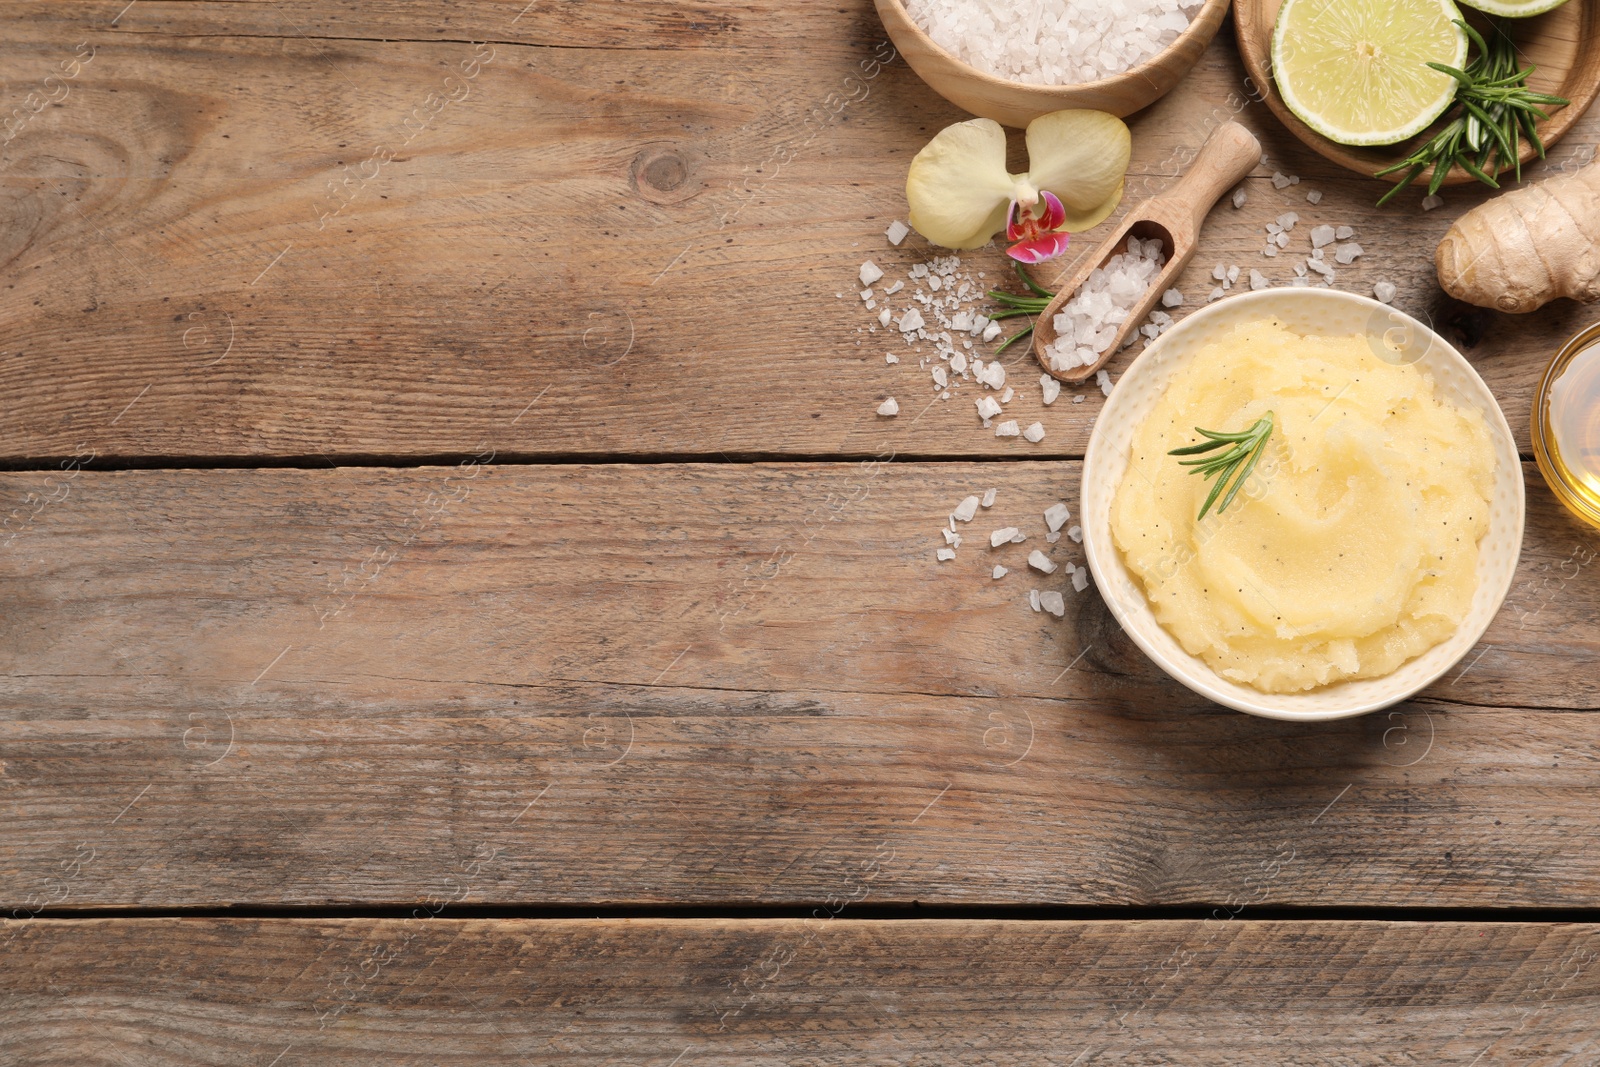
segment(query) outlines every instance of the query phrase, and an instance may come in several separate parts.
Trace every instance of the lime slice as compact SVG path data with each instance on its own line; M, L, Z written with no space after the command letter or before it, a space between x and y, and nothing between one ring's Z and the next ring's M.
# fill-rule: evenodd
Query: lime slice
M1567 2L1567 0L1460 0L1465 4L1484 12L1503 17L1516 18L1529 17L1547 12Z
M1452 0L1285 0L1274 27L1271 54L1274 76L1282 98L1291 111L1320 135L1346 145L1382 145L1400 142L1422 131L1453 103L1457 83L1452 78L1425 65L1430 61L1461 68L1469 49L1465 33L1451 21L1461 17Z

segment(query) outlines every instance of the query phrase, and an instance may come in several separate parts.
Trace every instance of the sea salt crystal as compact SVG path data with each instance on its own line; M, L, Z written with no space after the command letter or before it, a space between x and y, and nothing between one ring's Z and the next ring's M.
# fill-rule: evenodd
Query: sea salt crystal
M1020 432L1017 420L1005 420L998 424L995 429L995 437L1010 437L1019 436Z
M974 363L974 377L988 388L998 390L1004 386L1006 377L1005 367L996 361L981 367Z
M993 569L991 578L997 580L1009 573L1008 568L997 564Z
M1283 231L1283 227L1274 221L1273 223L1266 224L1265 229L1269 235L1275 235Z
M1343 241L1348 240L1354 236L1355 232L1353 228L1349 226L1341 226L1336 229L1335 235L1337 240Z
M894 220L884 232L888 240L893 246L899 246L910 231L910 227L905 223L899 220Z
M1213 302L1221 298L1225 295L1225 291L1220 287L1216 287L1208 295L1208 302Z
M1049 574L1058 569L1057 565L1053 562L1039 550L1035 549L1029 554L1027 562L1029 566L1045 574Z
M1290 179L1280 171L1275 171L1271 177L1271 181L1274 187L1280 190L1288 187L1291 183Z
M1053 531L1048 533L1044 536L1047 542L1053 544L1059 542L1061 535L1059 531Z
M1013 534L1010 541L1013 543L1022 543L1025 539L1026 535L1019 530Z
M1275 222L1284 230L1292 230L1299 219L1297 213L1291 211L1280 215Z
M1349 265L1357 258L1362 255L1364 251L1358 243L1352 242L1346 242L1338 246L1335 252L1335 261L1342 265Z
M1095 81L1145 63L1176 40L1203 6L1196 0L1118 0L1090 3L1050 0L1021 4L1014 0L905 0L905 11L935 42L962 61L996 77L1038 85L1059 85Z
M1295 185L1299 184L1301 179L1298 175L1289 175L1289 182L1291 185Z
M998 402L992 396L983 396L976 400L975 403L979 417L986 420L994 417L1001 413L1002 409Z
M891 396L886 399L877 409L877 414L881 416L896 416L899 412L899 407L895 398Z
M1073 398L1073 404L1080 404L1084 402L1084 396L1080 395L1075 395Z
M883 327L888 327L892 317L892 311L887 305L879 312L878 319L879 325Z
M1070 539L1076 543L1082 543L1082 527L1078 525L1074 525L1067 530L1067 534Z
M1240 268L1236 264L1228 268L1226 279L1229 285L1236 283L1240 274Z
M1263 255L1267 257L1276 257L1279 253L1279 249L1274 244L1268 244L1263 250Z
M991 322L983 331L981 339L986 342L991 342L997 338L1001 333L1003 328L1000 322Z
M968 361L965 355L959 351L950 356L949 363L950 369L955 373L960 374L966 371L968 367Z
M1335 275L1335 269L1324 261L1319 259L1313 259L1306 262L1308 269L1317 273L1331 280Z
M1112 390L1112 382L1107 371L1103 369L1096 371L1096 380L1103 394L1109 398Z
M1232 196L1232 204L1235 209L1239 209L1243 207L1247 200L1247 190L1243 187L1236 189Z
M892 353L886 353L885 358L886 364L893 365L899 363L899 357Z
M1435 194L1426 197L1421 201L1421 206L1424 211L1431 211L1443 205L1444 201L1442 197Z
M990 536L991 547L996 548L1003 544L1010 543L1015 535L1021 531L1014 527L1006 527L993 531Z
M1058 591L1051 590L1040 593L1040 605L1047 611L1058 618L1064 617L1065 606L1063 594Z
M980 504L980 498L974 494L964 498L952 513L952 517L961 522L969 522L975 515L976 511Z
M1112 256L1103 267L1094 269L1071 299L1051 319L1058 338L1045 349L1051 368L1059 372L1091 365L1114 344L1119 329L1156 278L1166 259L1160 242L1129 237L1125 251Z
M941 529L941 532L947 545L954 547L959 546L961 539L959 534L955 533L953 529Z
M1007 386L1001 396L1000 401L1003 405L1011 402L1014 397L1014 387Z
M1070 517L1069 509L1065 504L1056 503L1044 510L1043 516L1051 533L1058 531Z
M1319 204L1323 198L1323 194L1317 190L1307 191L1306 200L1313 205Z
M1183 295L1181 291L1177 289L1169 289L1163 293L1161 300L1162 305L1169 308L1181 306L1183 302Z
M949 561L956 558L956 553L954 549L950 548L939 548L936 552L936 556L939 561Z
M948 372L944 366L936 366L932 368L931 375L937 389L944 389L948 384Z
M898 280L884 290L884 296L890 296L895 295L903 289L905 284L903 280Z
M865 287L870 287L881 279L884 275L883 270L870 260L863 262L859 269L860 284Z
M910 308L902 316L899 323L899 327L902 333L909 333L924 327L925 321L919 310L915 308Z
M1049 406L1057 399L1061 391L1061 382L1048 374L1043 374L1040 380L1043 406Z
M984 494L981 501L981 506L987 509L993 506L997 497L997 488L990 488Z
M1310 235L1313 248L1319 249L1335 241L1335 228L1327 225L1320 225L1313 228Z
M1309 258L1312 260L1321 261L1325 259L1325 251L1321 248L1314 248Z
M1041 422L1035 421L1023 430L1023 437L1031 443L1037 443L1043 439L1046 432Z
M1033 611L1037 612L1041 610L1040 595L1038 589L1030 589L1029 594L1029 604Z
M1397 294L1397 288L1393 283L1386 281L1379 281L1374 286L1373 292L1376 299L1385 304L1391 303Z
M1088 575L1085 569L1079 568L1072 573L1071 580L1074 591L1082 593L1086 588L1088 583Z
M1252 268L1249 274L1249 285L1252 290L1259 290L1269 287L1270 283L1266 277L1257 270Z
M1289 241L1289 237L1287 231L1282 231L1273 238L1275 244L1281 249L1286 248Z
M1226 279L1226 268L1220 263L1214 266L1212 273L1212 278L1218 281L1222 281Z

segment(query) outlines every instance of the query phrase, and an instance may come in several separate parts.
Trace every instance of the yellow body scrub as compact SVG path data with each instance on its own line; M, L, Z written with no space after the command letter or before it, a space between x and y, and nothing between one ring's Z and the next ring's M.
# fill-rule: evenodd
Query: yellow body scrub
M1494 460L1488 426L1481 415L1437 399L1432 378L1415 367L1380 360L1366 337L1301 337L1272 320L1240 326L1202 350L1177 374L1133 439L1129 467L1111 505L1111 531L1129 569L1141 582L1157 619L1189 653L1200 657L1223 677L1268 692L1296 692L1344 680L1385 675L1452 635L1468 611L1477 582L1478 541L1487 529ZM1226 511L1195 519L1212 485L1167 452L1200 441L1196 426L1225 433L1244 430L1271 410L1275 426L1259 465Z

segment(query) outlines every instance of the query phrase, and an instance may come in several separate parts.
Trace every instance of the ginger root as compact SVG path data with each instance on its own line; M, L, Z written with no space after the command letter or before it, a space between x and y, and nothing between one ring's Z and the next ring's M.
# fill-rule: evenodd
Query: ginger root
M1436 250L1435 265L1441 287L1452 296L1474 305L1515 313L1528 313L1561 296L1588 304L1600 299L1600 168L1587 166L1573 174L1559 176L1503 194L1467 212L1452 226Z

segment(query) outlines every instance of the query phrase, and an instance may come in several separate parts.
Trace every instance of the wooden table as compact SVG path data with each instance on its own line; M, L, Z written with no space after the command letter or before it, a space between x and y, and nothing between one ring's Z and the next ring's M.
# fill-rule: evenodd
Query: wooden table
M1042 407L1029 360L1013 350L1014 417L1047 425L1037 446L981 429L968 390L942 403L913 356L891 366L853 289L866 258L902 276L929 248L886 243L910 156L957 113L892 57L869 3L282 0L231 2L9 0L0 12L7 142L0 151L1 376L0 685L0 1063L11 1065L1016 1064L1600 1064L1597 537L1562 512L1528 462L1529 531L1511 600L1460 670L1394 711L1321 726L1262 721L1206 704L1166 678L1124 637L1095 593L1026 571L1049 503L1077 504L1079 461L1102 396ZM1399 306L1453 333L1499 397L1527 457L1530 391L1553 347L1597 315L1567 302L1517 320L1451 305L1432 280L1431 248L1479 191L1373 209L1379 185L1328 167L1250 99L1227 26L1181 89L1133 121L1132 196L1162 188L1218 122L1237 115L1267 149L1242 209L1218 208L1181 287L1199 307L1218 261L1286 278L1291 258L1262 258L1263 226L1282 212L1355 229L1366 254L1337 281L1355 292L1392 279ZM997 488L954 562L933 559L957 500ZM1596 114L1553 152L1553 167L1586 163L1600 128ZM1030 543L991 554L983 535L1003 523L1030 530ZM1064 590L1063 619L1028 609L1029 587ZM993 248L964 262L1002 278Z

